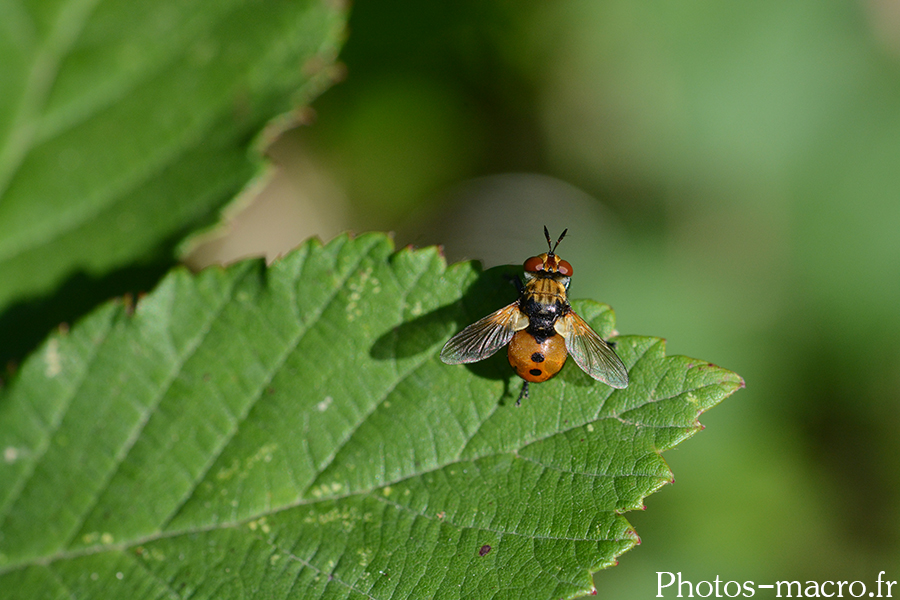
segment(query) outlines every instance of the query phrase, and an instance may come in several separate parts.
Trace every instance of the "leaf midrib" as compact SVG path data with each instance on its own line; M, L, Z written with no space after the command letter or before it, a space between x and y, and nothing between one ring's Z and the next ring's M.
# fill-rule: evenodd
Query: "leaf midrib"
M356 497L367 497L386 504L417 517L451 525L461 531L466 530L486 531L501 536L517 536L543 540L596 541L592 538L577 538L569 536L554 536L503 530L482 526L459 525L446 517L440 518L415 510L408 506L394 502L376 493L380 487L326 498L304 499L270 510L225 523L221 522L198 526L166 531L160 531L128 540L109 544L94 544L75 549L58 551L45 556L0 566L0 576L31 566L48 566L56 562L84 557L105 552L120 552L126 554L128 549L150 543L168 539L223 530L240 529L263 517L268 517L300 507L311 506L321 503L331 503ZM635 541L628 535L624 538L596 538L602 541ZM271 545L266 538L255 534L247 527L247 534ZM394 485L412 477L417 477L422 474L415 474L384 485ZM603 511L616 514L615 511Z

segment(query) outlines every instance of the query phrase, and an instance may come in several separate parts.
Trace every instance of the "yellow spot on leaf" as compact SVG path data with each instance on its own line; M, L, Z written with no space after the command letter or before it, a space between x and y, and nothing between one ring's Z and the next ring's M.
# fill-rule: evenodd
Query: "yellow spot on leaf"
M59 352L59 341L55 338L51 338L47 345L45 355L45 377L52 378L60 374L62 370L61 359Z

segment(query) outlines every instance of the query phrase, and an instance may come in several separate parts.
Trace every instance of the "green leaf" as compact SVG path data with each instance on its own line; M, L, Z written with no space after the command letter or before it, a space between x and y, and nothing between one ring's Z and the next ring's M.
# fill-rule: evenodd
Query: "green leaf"
M502 268L483 272L468 262L447 268L437 249L394 251L386 235L368 234L352 240L343 236L323 247L313 240L268 268L256 260L193 275L178 269L132 309L120 303L107 304L66 332L55 334L22 367L0 401L0 597L323 598L559 598L591 589L590 572L610 565L638 539L622 512L641 507L643 498L673 478L660 453L698 431L697 416L744 384L737 375L702 361L665 355L661 339L635 336L618 337L616 349L630 371L631 385L616 392L583 374L571 361L555 379L532 387L531 398L515 407L518 385L502 355L468 366L446 366L437 355L449 335L515 296ZM606 305L578 301L575 308L605 336L613 330L613 314Z
M5 2L0 5L0 276L0 312L12 302L47 293L78 271L97 276L156 257L170 249L185 233L215 220L216 212L259 171L259 159L248 160L250 141L270 119L308 100L333 80L332 65L343 33L345 13L333 3L316 0L271 0L261 4L234 1L202 2L178 0L89 0L73 2Z

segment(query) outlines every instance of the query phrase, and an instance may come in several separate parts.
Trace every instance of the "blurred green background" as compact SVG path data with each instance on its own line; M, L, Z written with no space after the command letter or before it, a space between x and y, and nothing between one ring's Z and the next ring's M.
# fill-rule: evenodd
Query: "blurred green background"
M444 244L448 259L479 258L488 266L517 262L544 249L541 227L570 231L559 252L576 268L571 294L607 302L616 308L620 332L667 337L669 353L705 358L741 374L748 386L701 419L708 429L666 456L678 482L647 499L647 512L628 515L644 542L594 579L601 598L654 598L658 571L679 572L692 581L861 580L871 585L880 570L900 580L900 105L900 5L890 0L727 3L705 0L672 3L623 0L413 2L408 0L359 1L353 8L348 42L342 54L347 78L315 102L316 123L285 135L270 151L282 168L254 204L239 214L228 236L197 247L190 260L195 266L265 252L274 257L312 234L327 240L343 230L394 230L398 244Z

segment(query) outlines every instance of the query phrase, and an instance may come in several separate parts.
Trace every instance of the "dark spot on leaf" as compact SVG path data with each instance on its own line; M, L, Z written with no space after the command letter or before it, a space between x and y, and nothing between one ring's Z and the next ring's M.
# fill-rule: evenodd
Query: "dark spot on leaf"
M479 550L479 556L483 557L484 556L488 554L491 550L492 549L490 545L483 545Z

